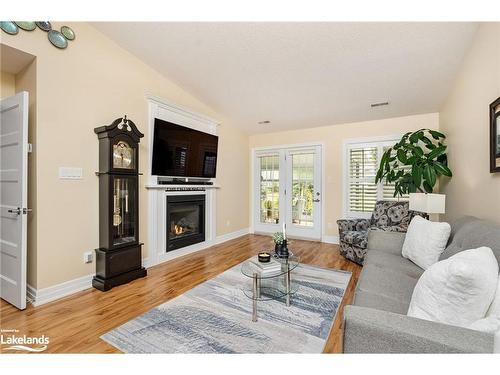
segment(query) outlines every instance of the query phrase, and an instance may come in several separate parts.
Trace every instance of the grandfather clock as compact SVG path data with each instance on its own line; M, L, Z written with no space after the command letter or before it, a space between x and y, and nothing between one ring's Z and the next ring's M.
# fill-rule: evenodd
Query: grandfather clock
M146 276L147 272L142 266L141 248L143 244L139 242L138 170L139 162L138 144L143 135L137 128L135 124L125 116L115 120L111 125L94 128L99 140L99 204L99 247L96 251L96 275L92 281L92 285L99 290L106 291L114 287L131 281L137 278Z

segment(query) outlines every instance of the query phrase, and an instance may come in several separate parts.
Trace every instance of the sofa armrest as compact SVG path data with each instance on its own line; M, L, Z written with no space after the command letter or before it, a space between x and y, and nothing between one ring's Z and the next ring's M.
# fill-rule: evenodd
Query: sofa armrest
M357 306L349 305L344 308L344 332L343 349L345 353L492 353L494 349L494 335L487 333L449 325L428 321L390 312Z
M369 229L370 225L370 220L368 219L340 219L342 220L337 220L337 222L339 229L339 234L342 238L342 234L346 231L365 231Z
M373 250L387 252L392 254L401 255L406 233L374 230L370 230L368 234L368 243L367 247L368 251Z

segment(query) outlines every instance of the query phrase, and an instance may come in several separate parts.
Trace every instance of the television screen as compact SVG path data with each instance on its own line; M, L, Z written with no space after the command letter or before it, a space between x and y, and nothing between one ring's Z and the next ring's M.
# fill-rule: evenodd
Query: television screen
M163 176L197 177L210 178L215 177L216 172L218 137L213 135L168 122L159 119L155 119L154 130L152 164L152 175Z

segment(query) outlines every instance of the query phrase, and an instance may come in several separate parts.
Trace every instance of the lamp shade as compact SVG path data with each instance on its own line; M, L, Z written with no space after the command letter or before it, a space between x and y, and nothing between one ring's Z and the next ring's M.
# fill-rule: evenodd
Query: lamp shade
M423 212L431 214L445 214L445 195L443 194L412 193L410 193L409 206L410 210Z

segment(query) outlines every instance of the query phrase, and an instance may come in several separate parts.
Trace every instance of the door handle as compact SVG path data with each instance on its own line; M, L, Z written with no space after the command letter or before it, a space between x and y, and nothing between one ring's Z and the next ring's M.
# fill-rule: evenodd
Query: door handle
M11 209L7 210L8 213L12 213L14 214L21 215L22 211L21 208L18 207L17 209Z
M27 213L32 211L32 209L26 208L22 208L22 209L19 207L15 209L10 209L6 211L9 213L11 213L19 215L23 214L27 214Z
M313 199L313 202L320 202L320 199Z

